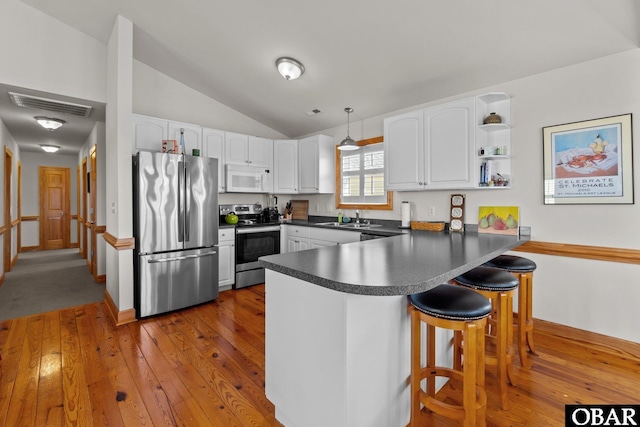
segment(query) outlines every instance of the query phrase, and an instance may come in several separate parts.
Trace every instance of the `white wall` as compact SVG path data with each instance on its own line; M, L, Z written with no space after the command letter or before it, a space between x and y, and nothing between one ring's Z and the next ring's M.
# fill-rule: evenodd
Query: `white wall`
M213 99L202 94L179 82L138 61L134 60L133 65L134 82L133 91L133 112L138 114L195 124L200 126L275 139L280 138L285 138L285 136Z
M1 0L0 5L0 56L3 60L0 69L0 83L85 99L104 102L106 98L106 45L67 25L33 8L18 0Z
M64 155L53 153L21 152L22 170L22 216L40 216L39 185L39 170L40 166L69 168L70 186L69 190L70 210L67 215L75 215L78 213L77 204L77 178L76 174L77 166L77 157L74 155ZM26 221L22 223L22 239L21 246L26 247L39 246L39 221ZM72 219L70 222L70 243L74 244L78 244L77 227L77 221Z
M512 188L505 190L466 190L466 223L474 223L479 205L518 205L521 209L521 225L532 226L532 240L585 245L635 249L640 248L640 212L640 204L624 205L543 205L543 156L542 127L629 113L633 113L633 125L635 141L634 165L640 165L639 133L640 120L640 48L627 52L462 94L452 99L489 92L505 92L511 96L512 138ZM636 277L640 276L640 265L605 262L517 253L534 260L538 265L534 280L534 317L629 340L640 342L640 331L633 320L640 294ZM449 220L447 213L451 191L426 191L394 193L394 211L364 211L363 216L400 220L400 201L412 201L412 220ZM366 138L382 135L382 121L385 117L450 100L446 99L364 120L364 134L358 135L362 123L357 122L352 125L352 136ZM291 198L310 199L310 214L337 215L335 208L327 211L327 204L335 206L333 196L282 196L278 199L281 205ZM334 136L337 142L346 135L344 127L320 132ZM634 178L636 196L640 190L640 174L636 171ZM427 215L428 207L435 207L436 214L433 218ZM318 203L321 211L315 210Z

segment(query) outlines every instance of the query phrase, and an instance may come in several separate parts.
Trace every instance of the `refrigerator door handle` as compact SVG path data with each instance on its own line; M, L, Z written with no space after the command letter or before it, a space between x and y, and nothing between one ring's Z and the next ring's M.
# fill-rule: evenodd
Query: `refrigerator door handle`
M203 257L216 255L218 253L215 251L211 251L211 252L200 254L189 255L169 258L153 259L148 260L148 263L152 264L153 263L160 263L177 261L189 259L199 258Z
M184 207L185 203L184 191L185 185L185 173L184 162L180 161L178 164L178 242L184 242L185 240L184 230L185 226L184 222L185 216L185 211Z
M190 241L190 227L191 205L192 198L191 189L191 174L189 162L185 161L184 163L185 189L185 198L184 235L184 241Z

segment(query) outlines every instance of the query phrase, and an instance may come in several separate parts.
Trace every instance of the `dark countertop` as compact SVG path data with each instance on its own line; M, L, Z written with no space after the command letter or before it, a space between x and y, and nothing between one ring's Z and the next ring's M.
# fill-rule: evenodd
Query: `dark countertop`
M529 236L508 236L493 234L480 234L473 232L458 233L418 231L411 232L387 238L366 241L263 257L259 259L259 266L278 272L327 288L346 293L383 296L394 295L407 295L425 291L449 280L529 240Z

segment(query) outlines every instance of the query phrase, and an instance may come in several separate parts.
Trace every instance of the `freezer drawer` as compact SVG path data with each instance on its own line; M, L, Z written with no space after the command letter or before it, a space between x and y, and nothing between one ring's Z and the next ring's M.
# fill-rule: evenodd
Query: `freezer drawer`
M138 317L144 317L183 308L213 300L218 297L218 255L217 248L207 248L192 250L138 256L138 262L139 276L137 313Z

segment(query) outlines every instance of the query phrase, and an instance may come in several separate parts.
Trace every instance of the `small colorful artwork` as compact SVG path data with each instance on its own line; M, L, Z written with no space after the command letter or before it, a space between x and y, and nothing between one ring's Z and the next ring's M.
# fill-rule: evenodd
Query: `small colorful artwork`
M162 140L162 152L165 153L178 153L178 145L176 140Z
M479 206L478 233L487 233L511 235L518 235L519 217L519 206Z

